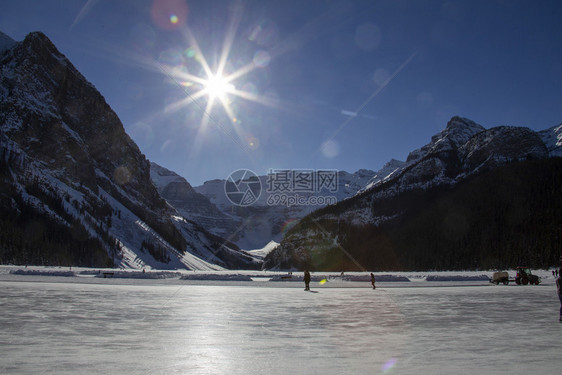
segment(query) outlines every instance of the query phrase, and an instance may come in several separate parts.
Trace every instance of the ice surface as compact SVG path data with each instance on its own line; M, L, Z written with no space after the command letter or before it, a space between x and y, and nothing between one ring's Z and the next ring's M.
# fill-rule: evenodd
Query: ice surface
M388 287L382 282L376 290L368 288L321 288L313 282L312 293L302 291L300 283L289 283L287 287L252 286L163 284L163 280L152 280L150 285L117 285L118 280L97 279L96 283L60 282L71 278L55 278L57 283L0 281L0 372L12 374L60 374L69 373L122 374L378 374L382 373L403 374L527 374L539 370L545 374L556 374L560 363L560 332L562 324L558 322L559 305L552 279L539 286L468 286L419 282L410 287Z

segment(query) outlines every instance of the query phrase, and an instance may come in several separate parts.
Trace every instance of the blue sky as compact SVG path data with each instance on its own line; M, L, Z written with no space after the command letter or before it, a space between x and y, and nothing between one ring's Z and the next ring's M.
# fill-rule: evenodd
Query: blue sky
M193 186L215 178L225 178L233 171L245 167L261 175L272 169L338 169L353 172L361 168L377 170L392 158L405 160L409 152L427 143L455 115L467 117L488 128L500 125L526 126L539 131L562 123L562 1L475 0L471 1L333 1L317 0L253 1L125 0L55 1L3 0L0 4L0 30L19 41L32 31L43 31L90 82L94 84L121 119L126 130L149 159L184 176ZM202 85L219 68L229 80L223 102L215 96L212 107Z

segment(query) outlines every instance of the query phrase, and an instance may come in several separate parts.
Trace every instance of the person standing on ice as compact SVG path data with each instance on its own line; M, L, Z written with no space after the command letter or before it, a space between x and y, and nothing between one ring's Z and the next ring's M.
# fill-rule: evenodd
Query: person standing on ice
M374 289L376 289L375 282L375 280L376 282L375 277L373 273L370 274L372 287Z
M559 321L562 322L562 269L560 269L559 275L557 279L556 280L557 292L560 302L561 305L560 310L560 314Z
M311 280L311 276L308 270L305 270L304 273L305 291L309 291L310 290L309 285Z

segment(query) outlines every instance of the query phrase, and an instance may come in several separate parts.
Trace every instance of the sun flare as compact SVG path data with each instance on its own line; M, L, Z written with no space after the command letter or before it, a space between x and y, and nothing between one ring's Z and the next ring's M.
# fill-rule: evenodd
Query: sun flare
M226 100L226 94L234 92L234 85L230 83L228 79L221 75L217 74L216 75L212 75L205 81L204 86L205 93L212 99L217 98L221 100Z

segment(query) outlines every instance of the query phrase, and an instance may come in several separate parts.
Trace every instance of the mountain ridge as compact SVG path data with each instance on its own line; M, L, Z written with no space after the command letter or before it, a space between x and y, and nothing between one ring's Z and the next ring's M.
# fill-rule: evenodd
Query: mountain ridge
M95 241L98 255L102 249L107 252L107 260L84 261L80 264L95 266L111 264L127 268L200 269L211 270L234 266L256 267L255 259L241 251L227 241L206 231L196 223L186 220L162 198L150 179L150 163L125 131L122 123L103 97L53 44L44 33L35 32L4 50L0 56L0 153L3 157L2 192L2 215L16 215L26 228L34 219L39 226L23 229L4 221L9 227L0 234L0 241L4 244L0 258L4 262L26 263L30 261L46 263L72 262L64 243L80 232L84 243ZM52 239L52 255L41 255L36 240L28 240L27 230L33 238L47 235L41 227L58 228L60 238ZM19 244L9 237L10 230L17 231Z
M368 239L370 230L374 233L387 226L402 221L402 217L419 205L416 200L443 190L453 190L476 176L505 168L510 165L534 160L539 161L557 159L560 148L560 126L555 126L539 133L524 127L503 126L486 129L471 121L455 116L443 131L432 137L431 142L410 154L406 162L398 165L388 178L378 180L352 197L333 206L322 208L305 217L296 225L275 250L266 257L264 267L269 268L314 267L326 270L326 263L313 260L333 256L337 253L340 259L344 243L351 247L344 252L352 258L357 252L368 258L368 251L362 248L364 244L340 240L347 235L341 229L345 228L359 238ZM386 266L396 265L397 260L386 260ZM347 260L342 263L352 268L357 266ZM554 224L558 220L552 212L548 212ZM541 258L542 262L554 259L551 255ZM532 180L519 184L527 189ZM558 243L556 249L562 252L562 244ZM411 202L406 206L399 201ZM396 207L389 211L383 207ZM314 237L319 243L310 242ZM494 191L494 186L490 186L490 192ZM537 168L543 168L541 164L537 164ZM555 169L555 173L560 173L560 169ZM392 232L400 232L395 227Z

